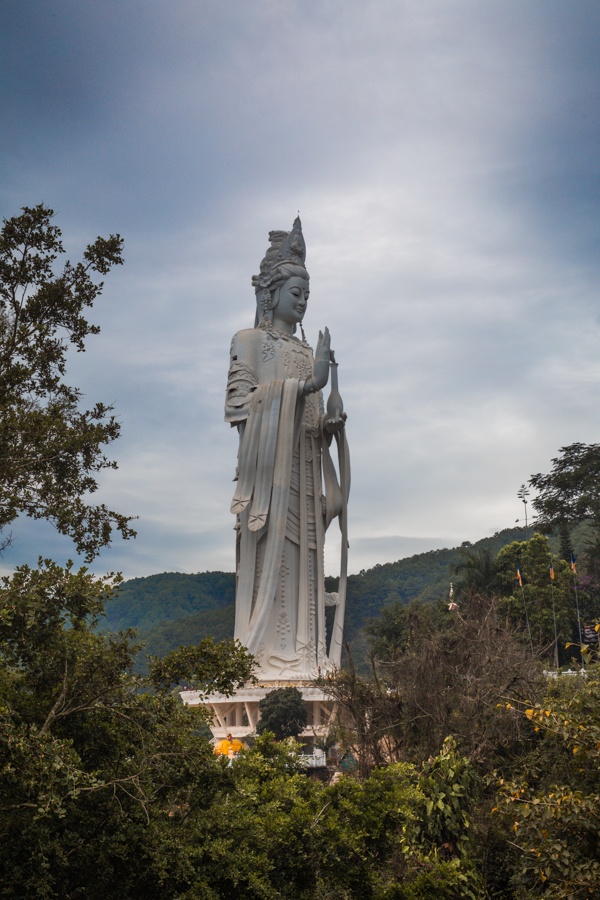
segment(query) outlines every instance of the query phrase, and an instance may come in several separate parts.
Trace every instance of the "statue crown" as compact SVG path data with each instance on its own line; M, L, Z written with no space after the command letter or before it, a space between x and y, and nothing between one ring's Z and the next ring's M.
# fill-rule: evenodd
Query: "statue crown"
M298 265L305 267L306 247L303 235L300 217L295 218L291 232L277 230L269 232L270 245L260 265L260 275L252 277L252 284L258 290L268 290L277 277L277 270L286 263Z

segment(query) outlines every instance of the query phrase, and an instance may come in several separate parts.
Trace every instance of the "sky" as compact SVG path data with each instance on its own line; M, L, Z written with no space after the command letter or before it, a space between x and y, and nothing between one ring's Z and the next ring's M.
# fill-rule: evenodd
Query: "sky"
M83 389L87 406L98 400L114 404L123 435L111 449L120 469L104 474L96 499L138 519L136 541L117 541L93 565L95 571L120 570L127 576L234 569L233 517L229 511L238 437L222 420L230 337L253 323L255 300L251 285L273 229L289 229L300 210L312 286L304 330L314 347L319 329L329 326L338 364L352 460L349 566L351 573L426 550L478 540L524 519L516 491L534 473L547 471L562 445L600 441L600 215L600 5L594 0L207 0L3 0L0 36L0 212L6 218L42 201L55 210L69 258L76 259L96 236L119 232L125 239L125 265L111 272L89 318L102 327L85 352L70 358L69 380ZM4 571L46 555L61 561L74 555L71 543L46 527L19 520L0 564ZM326 570L335 575L336 535L332 525Z

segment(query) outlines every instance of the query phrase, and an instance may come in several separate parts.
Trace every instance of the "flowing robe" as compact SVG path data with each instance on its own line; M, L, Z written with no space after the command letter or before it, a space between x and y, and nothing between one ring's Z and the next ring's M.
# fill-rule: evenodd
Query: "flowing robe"
M261 675L269 679L308 680L331 669L339 660L328 657L325 624L325 604L329 598L324 589L323 555L325 531L332 519L344 509L349 484L339 484L329 452L331 437L323 431L324 414L321 394L303 395L304 382L312 375L313 355L309 346L293 337L271 330L256 328L238 332L233 339L224 419L238 427L240 437L236 488L231 509L236 515L237 545L235 635L256 657ZM341 470L348 473L346 440L343 432L335 438L344 460Z

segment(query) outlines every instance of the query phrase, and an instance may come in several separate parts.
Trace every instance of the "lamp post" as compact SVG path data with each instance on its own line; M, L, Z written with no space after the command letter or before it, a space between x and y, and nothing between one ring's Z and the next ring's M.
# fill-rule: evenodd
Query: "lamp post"
M522 484L517 494L518 499L519 499L523 502L525 511L525 537L528 541L528 528L527 505L527 498L529 495L529 490L525 484Z

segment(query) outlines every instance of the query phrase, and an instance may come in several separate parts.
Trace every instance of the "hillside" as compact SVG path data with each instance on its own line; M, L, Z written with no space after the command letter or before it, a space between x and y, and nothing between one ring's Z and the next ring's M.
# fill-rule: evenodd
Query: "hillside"
M113 631L131 627L137 630L140 640L145 643L145 654L161 656L180 645L196 643L208 634L220 640L233 636L234 617L235 579L234 573L206 572L195 574L165 573L129 580L122 585L117 596L109 601L103 629ZM358 658L364 656L365 644L362 629L369 619L378 615L382 608L398 601L406 603L415 598L431 601L447 598L451 579L451 567L459 561L461 549L487 547L495 555L508 542L524 539L524 528L511 528L472 544L465 542L462 547L430 551L365 570L348 578L346 625L346 637ZM338 582L329 577L326 581L328 591L335 590Z

